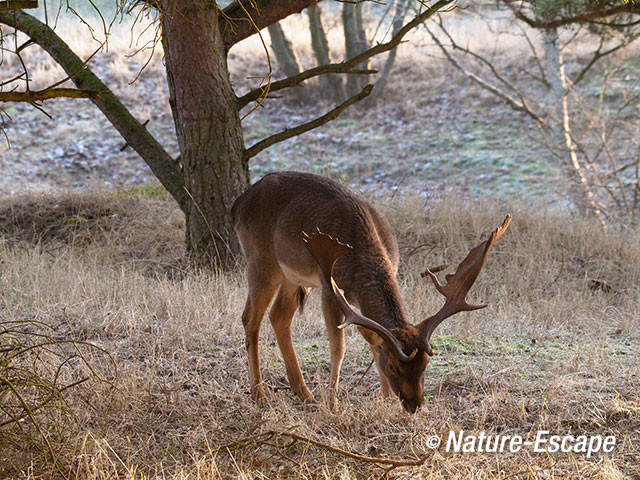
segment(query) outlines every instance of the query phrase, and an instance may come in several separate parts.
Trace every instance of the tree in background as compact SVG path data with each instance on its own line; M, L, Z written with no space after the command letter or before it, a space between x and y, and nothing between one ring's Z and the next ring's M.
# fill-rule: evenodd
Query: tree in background
M317 127L335 118L349 106L369 95L373 87L367 86L322 116L259 141L245 149L240 112L243 107L260 105L269 93L296 86L308 79L327 74L348 73L353 74L374 73L356 69L371 57L394 49L406 34L454 0L439 0L424 8L389 41L365 50L342 62L323 65L271 83L270 73L261 87L240 97L236 95L230 82L227 61L229 49L242 40L290 15L315 4L316 0L297 0L282 2L277 0L237 1L222 9L216 2L206 3L193 0L150 0L121 6L120 14L133 14L140 8L145 9L160 22L171 105L180 151L179 158L172 158L111 91L49 26L21 10L0 12L0 23L22 32L34 43L41 47L61 66L77 88L65 96L89 96L130 145L145 161L162 184L176 200L186 217L186 242L189 253L200 262L225 266L234 260L237 249L230 211L231 202L249 185L249 159L269 146ZM26 65L23 74L0 83L13 86L21 82L23 91L0 92L0 101L27 101L40 108L38 102L58 95L52 86L35 96L30 87ZM5 47L7 53L20 54L18 47L11 52Z
M390 13L393 12L389 28L383 29L385 34L391 33L393 37L401 30L405 18L409 11L410 0L395 0L387 3L385 10L381 15L374 33L367 33L368 22L366 12L367 2L343 2L340 17L345 46L346 57L351 58L367 50L374 42L376 33L380 30ZM331 64L331 55L323 23L320 5L316 4L306 9L308 15L311 45L318 66ZM347 76L345 83L338 75L328 74L320 77L320 88L323 93L338 101L344 98L346 94L353 94L369 82L369 75L365 74ZM299 64L294 51L281 26L275 24L269 28L273 53L282 70L288 75L300 70ZM395 61L397 49L393 48L389 53L383 68L375 83L375 89L370 98L373 102L380 97ZM302 96L304 101L308 101L308 95L298 92L298 100ZM365 61L359 68L368 69Z
M320 7L316 4L311 6L306 10L309 18L311 41L313 51L319 66L331 64L331 57L326 33L323 26ZM320 83L322 91L327 93L337 100L343 99L345 95L344 87L341 78L335 74L328 74L320 77Z
M462 45L453 38L442 19L438 22L439 32L427 28L434 42L443 54L459 71L518 111L526 113L536 123L541 141L566 174L569 181L569 198L580 211L597 216L604 226L610 218L635 219L640 212L640 153L640 144L635 133L639 125L630 111L638 104L640 95L631 88L618 90L617 95L610 95L612 85L624 70L609 64L603 74L592 75L594 65L627 47L640 36L639 5L630 2L585 0L500 0L497 5L513 15L517 33L508 33L525 39L530 51L532 68L526 71L524 77L500 67L499 60ZM485 4L468 13L484 16L496 10Z
M290 42L287 38L279 22L268 26L268 30L271 41L271 48L278 63L284 74L288 77L292 77L300 73L301 69L295 52ZM300 103L307 103L308 97L302 88L296 86L294 92L297 99Z
M354 3L350 2L344 2L342 12L342 17L345 45L346 58L352 58L366 50L368 44L364 21L364 8L365 4L361 2ZM351 76L347 78L346 87L347 95L351 95L368 81L364 76ZM361 66L366 68L366 62Z

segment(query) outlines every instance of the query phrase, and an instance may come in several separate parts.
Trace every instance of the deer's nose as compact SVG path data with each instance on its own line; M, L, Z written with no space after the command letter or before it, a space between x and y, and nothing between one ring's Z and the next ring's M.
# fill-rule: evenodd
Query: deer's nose
M421 402L420 401L410 400L406 400L402 399L402 404L405 410L410 413L414 414L420 407L421 406Z

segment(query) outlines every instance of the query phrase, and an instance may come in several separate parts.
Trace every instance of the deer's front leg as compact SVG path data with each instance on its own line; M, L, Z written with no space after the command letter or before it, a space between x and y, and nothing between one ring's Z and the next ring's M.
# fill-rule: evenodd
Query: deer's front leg
M331 410L335 410L337 406L337 398L339 378L345 351L344 331L337 327L344 321L344 314L336 303L332 293L327 293L323 288L322 297L322 309L329 338L330 343L331 365L329 388L329 405Z

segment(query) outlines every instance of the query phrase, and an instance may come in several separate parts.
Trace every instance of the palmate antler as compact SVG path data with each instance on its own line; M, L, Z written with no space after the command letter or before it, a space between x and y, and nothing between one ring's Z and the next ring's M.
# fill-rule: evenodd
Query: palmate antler
M478 276L491 247L506 231L511 221L511 216L507 215L502 225L491 233L488 239L473 248L459 265L455 273L446 275L447 284L443 285L439 283L434 273L427 269L426 273L432 280L437 290L446 297L445 305L434 315L424 320L418 327L420 334L419 342L420 348L430 355L434 355L430 343L431 336L436 327L445 319L459 312L485 308L488 305L471 305L466 302L466 296ZM333 279L332 274L335 263L338 259L350 251L352 247L318 230L310 236L303 232L303 239L308 250L321 269L323 285L331 288L337 302L345 316L345 320L338 328L343 328L352 324L366 328L378 334L384 341L399 361L408 362L414 358L417 350L408 355L403 350L403 344L387 329L379 323L356 312L346 300Z
M422 344L422 349L430 355L434 355L430 343L431 335L437 326L448 317L462 311L470 311L484 308L488 305L471 305L467 303L465 298L476 279L492 246L506 231L511 221L511 216L507 215L502 225L491 233L489 238L471 250L465 259L461 262L453 275L446 275L447 284L441 285L434 274L428 268L426 274L430 277L438 291L446 297L445 305L434 315L424 320L420 325Z
M352 324L367 328L380 336L399 360L405 362L411 361L416 352L409 355L404 354L402 343L387 329L375 321L356 312L347 301L333 279L332 273L335 262L341 257L350 251L353 247L317 230L310 236L304 232L302 232L304 242L308 250L319 266L322 273L322 280L325 286L330 287L338 304L345 315L345 321L337 328L344 328Z

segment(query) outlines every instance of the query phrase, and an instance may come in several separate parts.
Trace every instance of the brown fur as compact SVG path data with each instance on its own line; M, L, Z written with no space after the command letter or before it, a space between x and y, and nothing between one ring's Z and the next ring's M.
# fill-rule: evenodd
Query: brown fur
M508 227L511 216L483 242L471 250L453 275L448 275L446 285L440 285L431 272L427 272L447 301L439 312L415 326L409 323L395 276L398 265L398 247L390 227L370 203L336 182L319 176L296 172L282 172L267 175L241 195L232 207L235 228L247 260L249 291L243 316L249 360L252 393L259 399L265 399L258 354L258 334L262 318L274 294L279 292L269 315L284 360L291 387L304 401L314 398L304 381L291 338L291 323L297 307L301 306L307 287L322 287L322 308L329 337L331 356L330 397L333 405L336 401L340 369L345 351L344 332L339 327L347 313L350 323L354 323L370 345L380 374L382 392L388 396L392 390L400 399L406 410L414 413L422 403L423 374L432 351L429 341L434 329L445 319L457 312L484 308L467 304L465 297L481 269L489 249ZM331 286L334 281L344 292L345 301ZM354 312L346 301L359 307L361 314Z
M401 331L407 325L406 312L395 277L399 258L397 244L389 225L368 201L354 194L337 182L316 175L294 172L268 174L242 194L232 206L235 227L248 263L249 293L243 319L247 335L252 391L257 398L265 398L259 364L257 334L262 317L273 295L279 291L270 316L284 359L292 389L305 400L313 398L303 379L291 340L291 324L296 305L302 305L304 287L313 286L295 277L318 278L317 265L304 247L301 234L319 229L354 247L335 264L334 278L349 300L360 307L363 314L388 328ZM344 352L344 333L337 327L345 318L331 294L323 291L322 306L331 346L331 394L335 402L340 368ZM373 354L377 358L389 355L380 345L380 338L370 331L362 333L374 349L380 349ZM385 359L383 364L377 360L384 391L388 394L387 366L390 362Z

